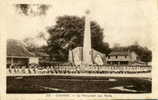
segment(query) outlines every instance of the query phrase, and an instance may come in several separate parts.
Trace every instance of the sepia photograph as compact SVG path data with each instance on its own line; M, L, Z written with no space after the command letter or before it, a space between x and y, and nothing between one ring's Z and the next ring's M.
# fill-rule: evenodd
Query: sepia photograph
M82 0L78 1L70 0L53 0L53 2L49 4L41 3L16 3L8 5L9 13L7 20L6 63L6 90L7 94L30 94L53 93L101 93L124 94L141 94L152 93L152 40L151 35L152 31L151 14L151 4L150 0L111 0L107 2L104 0Z

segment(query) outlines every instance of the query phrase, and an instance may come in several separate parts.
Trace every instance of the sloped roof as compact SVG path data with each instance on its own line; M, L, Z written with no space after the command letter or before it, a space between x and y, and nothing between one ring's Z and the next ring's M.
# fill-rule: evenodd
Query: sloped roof
M128 54L129 56L128 51L113 51L108 55L113 56L128 56Z
M10 40L7 40L7 56L10 56L15 57L13 56L18 57L30 57L34 56L34 54L28 51L25 46L24 43L20 42L22 41L12 39L8 39Z
M48 57L50 56L46 53L42 52L34 52L35 55L39 57Z

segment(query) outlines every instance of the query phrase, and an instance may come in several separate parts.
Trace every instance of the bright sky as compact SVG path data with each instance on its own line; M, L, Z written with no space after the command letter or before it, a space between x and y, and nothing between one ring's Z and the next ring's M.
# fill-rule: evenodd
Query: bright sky
M104 34L105 36L104 41L109 42L111 46L115 44L115 43L119 43L121 45L128 45L134 43L136 40L140 44L144 46L150 47L151 45L151 29L152 25L151 21L152 13L152 0L77 0L79 1L73 0L52 0L51 6L48 10L47 15L43 16L35 16L37 17L29 16L23 16L18 14L15 9L13 5L8 6L9 10L9 12L8 10L9 15L7 19L7 26L8 38L12 38L21 40L27 37L35 37L40 31L45 32L46 27L55 24L56 16L69 15L84 16L87 9L91 9L91 14L92 20L93 20L97 21L104 30Z

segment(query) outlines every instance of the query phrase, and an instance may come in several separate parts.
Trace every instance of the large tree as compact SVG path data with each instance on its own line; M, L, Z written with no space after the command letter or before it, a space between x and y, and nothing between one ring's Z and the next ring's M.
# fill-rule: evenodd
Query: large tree
M50 38L48 40L48 53L51 55L52 59L59 61L66 61L68 57L68 50L79 46L83 46L83 37L84 29L85 19L84 17L70 16L61 16L59 17L58 17L55 25L51 27L48 28L48 33L50 34ZM109 53L110 49L109 48L109 44L104 42L103 41L104 36L103 35L103 30L96 22L92 21L91 22L91 30L92 48L93 48L101 52L106 54Z
M131 51L135 51L139 57L141 61L142 61L147 63L152 61L152 51L147 48L147 47L140 46L139 44L132 44L134 45L129 46L129 48Z

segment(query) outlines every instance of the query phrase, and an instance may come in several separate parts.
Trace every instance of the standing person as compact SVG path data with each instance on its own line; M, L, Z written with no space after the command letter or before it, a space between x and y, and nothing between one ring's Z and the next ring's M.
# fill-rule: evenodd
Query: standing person
M14 67L15 66L11 65L11 72L13 75L14 72L13 66Z
M31 67L29 63L28 68L28 73L31 74Z
M37 66L33 66L32 69L34 74L38 73L37 72Z
M28 73L31 74L31 68L32 67L28 66Z
M49 66L46 66L46 73L49 74Z
M9 73L12 73L11 67L13 66L11 64L9 67Z
M28 74L28 69L26 65L23 66L25 66L24 71L25 69L25 74Z
M48 72L50 75L51 71L51 66L48 66Z
M46 66L46 73L49 74L49 66Z
M23 65L21 69L23 75L25 72L24 67Z
M21 73L21 66L19 66L19 73Z
M14 65L13 68L14 73L16 74L16 65Z
M54 73L53 66L50 66L50 73Z
M17 73L19 73L19 66L17 66Z
M17 64L14 68L14 71L17 75Z

